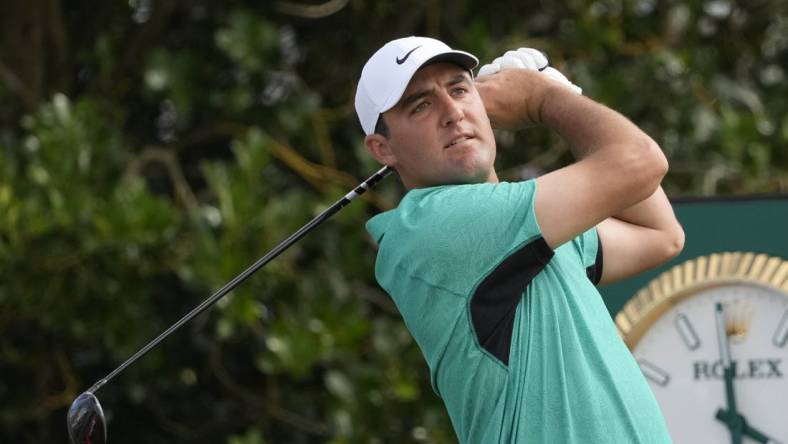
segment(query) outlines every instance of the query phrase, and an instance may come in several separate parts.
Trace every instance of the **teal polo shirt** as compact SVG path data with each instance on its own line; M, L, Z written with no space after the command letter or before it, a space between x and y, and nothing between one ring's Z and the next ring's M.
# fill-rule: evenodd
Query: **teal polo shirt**
M553 250L545 243L533 209L536 184L534 180L514 183L454 185L410 190L395 209L375 216L366 227L379 246L374 273L379 283L393 299L429 366L432 386L444 403L460 443L670 443L663 416L636 362L620 338L595 285L601 273L601 249L595 228Z

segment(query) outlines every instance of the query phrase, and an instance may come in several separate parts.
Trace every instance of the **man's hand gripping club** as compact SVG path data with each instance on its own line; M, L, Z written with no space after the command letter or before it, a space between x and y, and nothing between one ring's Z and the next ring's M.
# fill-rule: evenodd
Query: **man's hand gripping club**
M577 94L582 94L582 89L568 80L566 76L556 69L550 66L547 57L541 52L532 48L518 48L520 49L507 51L505 54L495 59L490 63L482 66L477 75L478 78L494 74L502 70L516 68L530 70L536 70L556 81L564 85Z
M568 91L580 95L583 90L572 83L558 70L549 66L548 58L538 50L530 48L521 48L515 51L507 51L504 55L481 67L477 76L476 85L483 99L493 127L503 129L519 129L529 125L542 123L541 110L545 93L556 87L561 88L557 91Z

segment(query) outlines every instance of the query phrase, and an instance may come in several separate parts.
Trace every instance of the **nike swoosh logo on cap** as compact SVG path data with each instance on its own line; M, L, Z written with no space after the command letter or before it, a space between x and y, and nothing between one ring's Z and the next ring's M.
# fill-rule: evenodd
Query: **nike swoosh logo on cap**
M405 54L401 59L398 57L396 57L396 63L399 65L403 64L413 52L421 46L421 45L415 47Z

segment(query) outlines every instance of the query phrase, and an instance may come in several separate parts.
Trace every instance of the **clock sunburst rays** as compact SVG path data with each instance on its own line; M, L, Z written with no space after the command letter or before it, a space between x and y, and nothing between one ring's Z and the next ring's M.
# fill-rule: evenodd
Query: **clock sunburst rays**
M788 292L788 260L763 254L735 252L725 252L700 257L687 261L672 268L655 278L626 303L615 317L615 322L628 348L633 349L642 336L659 317L671 308L690 296L704 289L735 283L750 283L769 287ZM728 330L731 339L740 340L746 338L746 333L752 320L752 311L748 312L742 308Z

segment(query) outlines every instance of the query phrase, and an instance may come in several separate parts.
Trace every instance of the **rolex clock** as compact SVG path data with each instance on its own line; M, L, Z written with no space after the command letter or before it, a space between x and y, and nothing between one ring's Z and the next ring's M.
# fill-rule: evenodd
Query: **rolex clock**
M674 267L652 281L632 298L615 317L618 328L637 361L661 408L674 443L788 443L788 260L751 253L720 253L696 258Z

